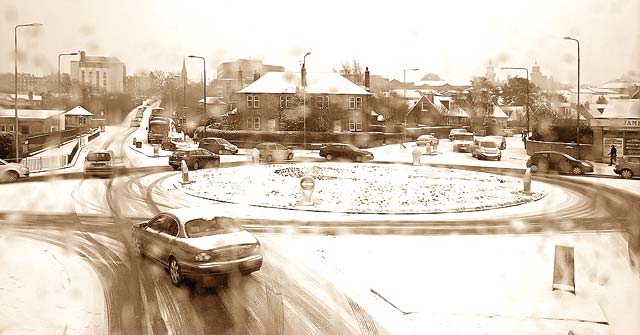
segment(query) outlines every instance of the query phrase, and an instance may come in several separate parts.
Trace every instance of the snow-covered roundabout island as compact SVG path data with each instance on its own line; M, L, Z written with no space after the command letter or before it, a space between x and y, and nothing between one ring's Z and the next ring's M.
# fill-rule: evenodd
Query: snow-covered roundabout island
M435 167L386 164L318 163L251 165L190 172L193 183L181 185L177 175L174 184L188 194L210 200L266 207L322 211L358 213L433 213L474 211L519 205L538 200L548 194L548 188L542 184L537 184L534 192L529 195L522 193L523 185L520 178L468 171ZM306 175L315 178L314 206L301 206L302 195L300 185L300 178Z

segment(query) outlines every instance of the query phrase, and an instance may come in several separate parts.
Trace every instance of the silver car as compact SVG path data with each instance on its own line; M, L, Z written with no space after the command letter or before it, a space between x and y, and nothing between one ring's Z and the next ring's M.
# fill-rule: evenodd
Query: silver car
M171 281L175 286L179 286L185 277L219 276L238 272L244 274L248 274L261 268L263 260L260 243L255 236L244 230L231 218L214 215L214 208L186 208L174 209L160 213L150 220L135 224L131 227L131 232L135 246L136 254L145 255L160 263L168 268Z
M614 168L614 172L622 177L622 178L629 179L633 178L635 176L640 176L640 155L627 155L618 159Z
M270 142L265 143L259 143L256 147L259 151L259 158L268 162L277 161L292 160L294 156L294 152L282 144Z
M29 177L30 172L28 168L20 164L10 163L4 160L0 159L0 182L14 182L20 178L24 178Z

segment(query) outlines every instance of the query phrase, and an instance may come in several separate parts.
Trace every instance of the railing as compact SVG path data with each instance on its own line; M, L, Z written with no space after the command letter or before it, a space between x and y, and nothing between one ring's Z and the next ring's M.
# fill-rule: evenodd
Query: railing
M28 157L22 160L21 164L27 167L31 172L51 170L60 168L64 167L68 164L69 156L67 153L62 155L49 156L39 157Z

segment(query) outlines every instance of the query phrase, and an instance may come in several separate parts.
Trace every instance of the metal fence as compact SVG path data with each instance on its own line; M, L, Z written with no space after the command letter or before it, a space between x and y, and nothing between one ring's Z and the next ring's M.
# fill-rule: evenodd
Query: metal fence
M27 167L31 172L51 170L60 168L64 167L68 164L69 156L68 154L64 154L60 155L49 156L39 157L28 157L22 160L21 164Z

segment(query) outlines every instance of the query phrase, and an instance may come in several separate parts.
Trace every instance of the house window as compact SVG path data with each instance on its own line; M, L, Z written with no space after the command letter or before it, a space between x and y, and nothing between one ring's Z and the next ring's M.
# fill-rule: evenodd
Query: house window
M85 72L83 69L81 72L81 81L84 85L85 83Z
M99 89L100 85L100 72L98 71L96 71L96 85Z
M327 96L318 96L320 97L316 97L316 105L318 109L328 109L329 107L329 97Z
M90 85L94 84L93 83L93 72L91 71L89 71L88 80Z
M247 98L247 107L250 108L259 108L259 96L255 95L248 95Z
M428 103L425 101L424 100L421 104L421 111L428 111Z
M280 108L288 108L292 107L292 98L291 96L287 96L281 95L280 98Z
M105 73L107 72L103 73L103 86L106 90L107 84L107 73Z
M350 97L349 100L349 109L361 109L362 107L362 97Z
M280 109L285 108L285 105L286 97L281 95L279 98L280 100Z
M362 120L358 119L349 119L349 131L362 131Z
M253 126L254 130L259 130L260 128L260 117L254 117L253 122Z

